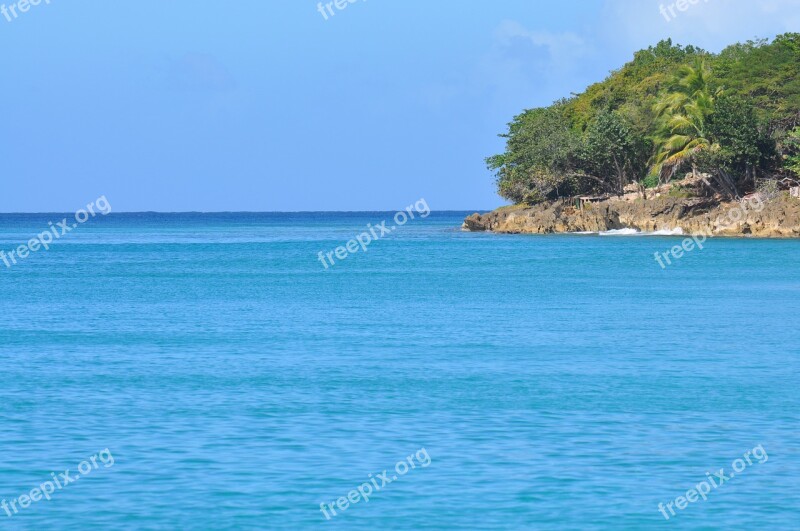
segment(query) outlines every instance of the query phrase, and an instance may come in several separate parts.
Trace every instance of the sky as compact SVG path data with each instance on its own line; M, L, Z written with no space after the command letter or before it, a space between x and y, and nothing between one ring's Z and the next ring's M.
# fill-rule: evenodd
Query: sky
M2 187L0 212L72 212L104 195L116 211L310 211L399 210L423 197L433 210L487 210L502 205L483 159L502 150L505 125L519 112L579 92L629 61L635 52L668 37L715 52L736 41L800 30L800 0L699 0L674 16L660 14L659 6L670 7L674 0L356 0L330 13L315 0L42 0L35 6L0 0L8 15L0 14L0 53Z

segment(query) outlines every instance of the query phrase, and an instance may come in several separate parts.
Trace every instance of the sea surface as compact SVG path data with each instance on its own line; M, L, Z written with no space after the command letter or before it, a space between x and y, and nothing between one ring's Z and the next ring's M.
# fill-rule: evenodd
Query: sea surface
M511 236L461 232L465 212L441 212L414 219L327 269L318 258L393 216L392 212L283 214L113 214L93 218L9 268L0 261L0 501L16 500L18 511L0 509L0 529L800 529L800 241L713 239L662 269L653 256L683 242L681 236L593 235ZM7 215L0 216L0 248L8 253L69 214ZM666 520L660 509L723 468L727 476L747 451L751 462L739 473ZM21 509L20 497L80 466L89 473ZM351 492L375 484L367 501Z

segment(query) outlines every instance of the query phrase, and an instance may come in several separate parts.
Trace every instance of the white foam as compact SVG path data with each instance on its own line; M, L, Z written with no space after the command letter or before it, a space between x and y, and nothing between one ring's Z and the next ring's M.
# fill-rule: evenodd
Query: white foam
M652 232L653 233L648 233L649 235L664 236L668 236L683 235L684 233L683 228L675 228L673 229L664 229Z
M665 229L649 232L644 232L631 228L625 228L621 229L614 229L600 232L596 231L579 231L567 232L564 234L581 235L617 236L681 236L685 234L682 228Z
M600 236L625 236L636 235L641 234L636 229L630 228L624 228L622 229L615 229L599 233Z

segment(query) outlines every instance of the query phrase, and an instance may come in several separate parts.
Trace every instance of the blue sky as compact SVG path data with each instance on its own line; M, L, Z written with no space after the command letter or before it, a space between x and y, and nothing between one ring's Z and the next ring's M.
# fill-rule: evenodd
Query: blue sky
M671 5L673 0L560 0L552 3L527 0L359 0L325 20L313 0L237 0L226 2L199 0L45 0L9 21L0 15L0 79L3 87L1 212L72 211L105 194L116 211L200 211L395 210L423 197L433 209L489 209L501 205L482 159L502 149L498 135L515 113L584 89L630 59L634 51L668 37L715 51L734 41L800 30L800 0L701 0L669 22L659 13L659 4Z

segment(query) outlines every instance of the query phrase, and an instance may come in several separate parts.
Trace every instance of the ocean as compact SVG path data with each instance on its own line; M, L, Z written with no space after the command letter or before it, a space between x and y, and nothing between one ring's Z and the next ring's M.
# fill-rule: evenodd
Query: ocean
M662 269L653 256L682 243L683 236L505 235L461 232L461 220L472 212L437 212L415 219L339 259L334 251L394 215L386 212L277 214L111 214L91 219L9 267L0 261L0 450L0 529L442 529L796 529L800 523L800 307L800 241L713 238ZM68 214L0 215L0 248L8 254ZM331 251L335 263L319 260Z

